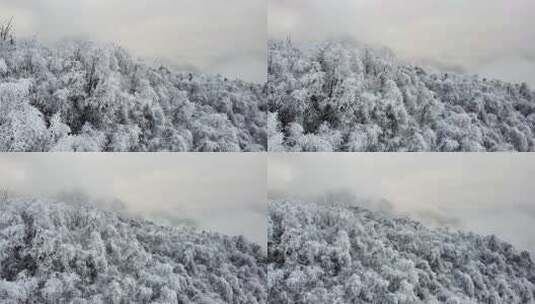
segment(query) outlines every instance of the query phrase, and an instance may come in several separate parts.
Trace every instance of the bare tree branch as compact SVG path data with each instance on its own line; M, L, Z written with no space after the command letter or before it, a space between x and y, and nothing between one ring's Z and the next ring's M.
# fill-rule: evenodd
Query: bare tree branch
M0 25L0 41L7 41L9 40L11 44L14 44L14 35L13 31L14 25L13 27L14 22L14 18L12 17L11 17L8 23Z
M6 188L1 188L0 191L0 202L6 202L9 198L9 190Z

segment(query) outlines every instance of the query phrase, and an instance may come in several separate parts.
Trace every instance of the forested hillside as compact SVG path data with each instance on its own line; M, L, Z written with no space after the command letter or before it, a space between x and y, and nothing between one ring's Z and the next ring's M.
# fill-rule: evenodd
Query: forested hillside
M399 61L389 50L371 48L361 44L335 41L299 47L288 41L269 41L268 78L268 128L269 150L277 151L535 151L535 93L525 84L514 84L461 74L439 72Z
M36 303L43 304L91 304L153 303L170 304L212 304L235 303L250 304L267 303L265 256L260 246L249 243L242 237L228 237L214 233L199 232L190 228L162 226L138 219L129 218L88 206L77 206L38 200L13 200L0 203L0 302L6 304Z
M533 303L535 299L535 265L526 251L521 252L493 236L480 236L475 234L438 229L429 229L418 223L405 218L395 218L356 207L302 203L293 201L272 201L269 207L268 230L268 276L269 302L275 304L305 303L309 304L350 303L412 304L421 303L473 304L478 303L498 304L503 303Z
M129 53L119 47L80 41L65 41L52 47L47 47L34 40L20 40L0 39L0 151L238 151L260 151L266 149L266 105L264 85L248 83L237 80L229 80L221 76L209 76L197 73L181 72L162 66L154 66L133 58Z

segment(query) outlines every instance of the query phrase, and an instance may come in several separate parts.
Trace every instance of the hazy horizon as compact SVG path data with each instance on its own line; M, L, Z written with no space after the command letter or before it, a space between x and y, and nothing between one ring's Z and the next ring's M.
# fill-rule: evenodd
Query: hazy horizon
M492 153L488 154L454 153L338 153L309 153L307 154L273 154L268 157L268 192L272 198L298 198L307 200L316 199L325 195L339 195L344 199L354 200L365 207L410 217L429 225L470 231L485 235L494 234L513 245L520 250L528 250L535 258L535 233L525 228L535 226L535 190L532 186L532 182L535 177L535 155L527 154Z
M268 15L268 36L273 39L281 39L289 36L297 42L308 43L340 38L347 38L377 47L386 47L392 50L399 58L449 71L458 71L511 82L525 82L535 87L535 2L527 0L501 1L497 0L453 1L435 1L419 0L411 1L409 6L403 1L387 0L376 1L370 0L335 0L331 1L311 0L269 0Z
M117 44L132 52L136 56L175 65L209 74L220 74L230 78L238 78L243 80L264 83L266 75L266 55L265 42L267 35L266 2L261 0L233 0L222 2L216 2L204 0L156 0L152 1L144 0L133 2L125 0L87 0L75 1L63 0L41 1L37 0L21 1L0 0L0 21L6 22L10 17L14 18L15 34L20 37L34 37L46 43L53 43L66 38L77 38Z
M183 153L152 153L102 154L96 153L64 154L29 154L1 153L0 158L0 189L6 188L17 195L48 198L54 198L65 192L86 193L91 199L112 201L118 199L123 203L129 214L171 224L183 222L195 223L198 228L230 235L242 235L262 246L266 247L266 172L266 156L259 153L219 154Z

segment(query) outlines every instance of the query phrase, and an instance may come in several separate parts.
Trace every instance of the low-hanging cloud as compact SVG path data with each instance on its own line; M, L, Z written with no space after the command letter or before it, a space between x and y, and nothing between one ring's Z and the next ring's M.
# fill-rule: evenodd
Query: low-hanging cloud
M389 47L402 58L450 70L463 70L468 73L515 82L526 82L535 87L535 2L530 0L474 0L470 1L454 0L449 1L425 0L400 1L396 0L334 0L330 1L316 0L270 0L268 20L269 34L272 38L284 38L288 36L300 42L311 42L340 37L355 39L368 44Z
M409 216L430 225L472 231L485 235L494 234L522 249L529 250L535 257L535 233L526 227L535 227L535 189L532 182L535 177L535 155L497 153L485 154L447 153L399 153L395 154L359 153L344 154L320 153L308 154L278 154L270 155L268 161L268 190L271 197L314 198L338 192L342 198L351 200L350 190L354 195L356 204L369 208Z
M171 63L180 67L193 67L207 73L219 73L229 77L258 82L264 82L266 71L265 49L266 31L266 2L262 0L233 0L221 1L199 0L74 0L32 0L22 1L0 0L0 18L14 17L17 36L35 36L43 41L54 42L67 37L75 37L115 43L129 49L136 55ZM226 59L223 63L220 58Z
M6 188L17 195L50 198L67 198L72 201L74 196L85 196L117 206L134 215L159 220L172 224L194 224L200 228L232 235L242 235L264 247L266 243L266 199L265 195L266 173L266 158L264 154L217 154L181 153L100 154L96 153L64 154L18 154L2 153L0 157L0 188Z

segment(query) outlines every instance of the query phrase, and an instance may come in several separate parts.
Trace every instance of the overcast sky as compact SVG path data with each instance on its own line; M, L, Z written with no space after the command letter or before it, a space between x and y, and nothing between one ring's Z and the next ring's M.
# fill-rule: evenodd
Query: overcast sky
M535 1L531 0L412 0L408 1L392 0L269 0L268 31L271 38L284 38L288 36L299 42L313 42L332 38L349 37L368 44L389 47L401 58L425 63L448 69L463 70L471 74L478 74L515 82L525 81L535 88Z
M516 246L517 249L528 250L535 256L535 210L535 188L533 184L535 177L535 154L481 153L395 153L350 153L309 153L307 154L270 154L268 161L268 191L272 197L288 197L313 198L329 191L348 190L362 199L378 200L383 199L389 201L395 213L406 215L430 225L450 227L467 231L472 231L485 235L494 234Z
M248 239L266 247L266 155L253 153L234 154L220 153L205 154L191 153L139 153L101 154L97 153L63 154L18 154L0 153L0 187L7 187L11 192L38 197L49 197L64 191L83 190L94 198L110 199L117 198L124 202L129 212L145 217L164 218L175 220L192 220L201 228L232 235L245 235Z
M238 77L246 80L263 82L266 74L265 44L267 35L266 0L82 0L25 0L21 1L7 0L0 0L0 18L4 20L14 17L17 36L37 36L40 40L52 42L68 37L86 38L119 44L139 56L167 61L182 67L193 66L206 73L219 73L233 78Z

